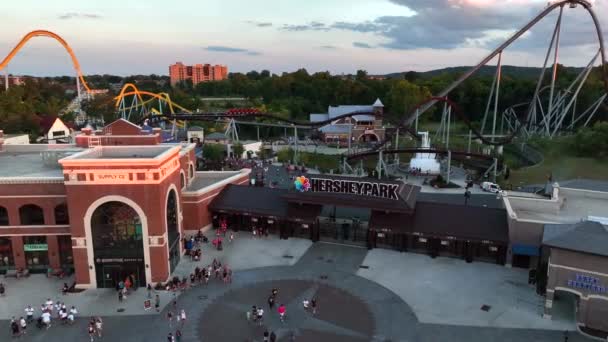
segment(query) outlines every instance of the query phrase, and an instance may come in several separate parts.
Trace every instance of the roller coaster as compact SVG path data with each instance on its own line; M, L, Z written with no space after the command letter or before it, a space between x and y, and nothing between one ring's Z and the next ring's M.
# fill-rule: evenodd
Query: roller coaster
M396 132L408 132L416 137L420 117L436 104L443 103L442 119L440 125L441 135L446 142L445 150L449 150L449 138L453 120L458 119L463 121L470 130L470 134L487 145L498 146L509 143L516 137L520 136L525 138L532 135L543 135L550 138L555 136L566 127L573 130L578 122L580 127L590 123L594 115L608 97L608 69L602 31L597 17L590 2L583 0L559 0L548 4L543 10L502 44L490 53L451 84L434 96L411 108L408 115L403 115L403 119L392 123ZM142 122L146 119L171 121L175 123L190 120L233 120L237 118L260 118L287 123L295 128L300 127L312 128L322 126L343 118L364 114L376 115L374 113L354 112L320 122L305 122L291 119L272 113L263 113L254 109L236 109L220 112L203 113L187 109L173 102L168 94L142 91L132 84L126 84L115 99L116 108L121 117L136 122ZM532 99L510 107L499 113L499 98L502 73L502 59L506 49L555 10L559 12ZM557 89L556 85L562 18L566 8L582 8L589 14L596 32L598 43L597 52L587 65L566 89ZM497 57L495 74L480 129L476 128L469 119L449 97L450 93L472 76L482 67L490 64ZM605 92L588 108L576 114L576 100L585 82L598 61ZM59 36L49 31L36 30L27 34L0 64L0 69L5 68L8 63L27 41L33 37L44 36L53 38L63 45L70 56L77 74L77 82L84 87L87 92L91 91L83 77L79 64L70 46ZM386 138L375 147L374 152L390 150L391 142L395 136L387 133ZM349 160L369 156L370 151L366 154L348 156ZM550 83L546 84L546 75L550 69Z
M73 67L76 72L77 76L76 78L77 84L78 97L81 98L81 85L87 93L91 93L92 91L83 76L78 59L77 58L69 44L59 35L50 31L42 30L34 30L25 35L0 63L0 70L6 69L10 62L15 56L25 45L29 40L35 37L47 37L53 39L62 45L69 55L72 61Z

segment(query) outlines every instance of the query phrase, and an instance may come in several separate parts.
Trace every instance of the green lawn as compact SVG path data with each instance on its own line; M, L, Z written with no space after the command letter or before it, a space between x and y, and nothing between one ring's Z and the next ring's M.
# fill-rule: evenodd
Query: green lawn
M576 157L570 152L565 140L556 139L552 141L542 141L539 143L533 143L534 147L543 153L544 161L537 165L522 168L518 170L511 170L510 179L505 183L510 183L514 186L533 184L544 184L551 174L554 180L564 180L578 178L583 178L603 180L608 180L608 160L584 157Z

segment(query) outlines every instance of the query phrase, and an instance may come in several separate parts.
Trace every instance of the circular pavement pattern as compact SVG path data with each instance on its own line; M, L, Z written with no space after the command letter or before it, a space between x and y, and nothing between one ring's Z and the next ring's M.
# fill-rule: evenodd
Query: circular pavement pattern
M355 296L344 290L322 283L309 280L278 280L262 282L230 290L215 299L206 308L199 321L199 336L206 341L263 341L264 330L274 331L278 341L296 341L337 342L348 342L371 341L375 328L374 318L367 305ZM253 305L264 308L264 316L262 324L247 321L246 316L247 311L251 311ZM317 299L317 311L315 315L304 310L302 302L313 298ZM279 290L275 306L271 311L267 301L273 287ZM286 305L286 320L282 323L276 310L279 304Z

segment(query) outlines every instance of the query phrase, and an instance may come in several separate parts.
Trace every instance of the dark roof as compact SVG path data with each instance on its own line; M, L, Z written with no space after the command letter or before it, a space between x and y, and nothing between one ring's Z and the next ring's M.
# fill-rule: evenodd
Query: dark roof
M604 256L608 256L608 229L598 222L590 221L585 221L572 225L571 229L563 229L566 231L554 237L543 241L543 244L550 247L560 248L575 251Z
M290 203L288 206L287 215L288 219L292 220L310 222L310 223L315 222L323 208L321 205L311 205Z
M420 192L417 197L417 202L426 202L450 204L464 205L465 201L464 192L461 194L451 194L431 192ZM504 208L504 202L494 194L472 194L468 201L467 205L471 206L493 208Z
M238 185L228 184L217 197L213 199L208 208L213 211L230 212L261 216L287 217L287 202L280 197L286 193L285 189L262 187L255 187L243 185Z
M459 239L485 240L508 243L508 235L507 214L505 209L501 209L428 202L418 202L416 208L414 218L414 231L426 235L453 236Z
M401 233L410 232L412 231L412 224L413 220L411 215L407 214L399 213L389 213L377 211L373 210L369 222L369 229L378 231L382 231L384 229L389 229L393 232Z

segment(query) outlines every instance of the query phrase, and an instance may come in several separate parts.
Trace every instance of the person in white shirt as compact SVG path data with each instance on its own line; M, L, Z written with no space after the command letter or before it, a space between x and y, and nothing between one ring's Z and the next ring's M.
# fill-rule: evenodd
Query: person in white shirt
M46 325L47 329L51 326L51 314L49 312L45 312L41 314L42 322Z
M45 303L47 310L48 310L52 311L53 309L53 302L49 297Z
M27 323L25 319L22 317L21 316L19 322L21 330L21 334L26 334Z
M34 318L33 319L34 313L34 309L30 306L32 305L28 305L25 309L26 317L28 322L32 322Z
M68 323L68 314L66 310L60 310L60 314L59 314L61 321L62 324L64 324Z

